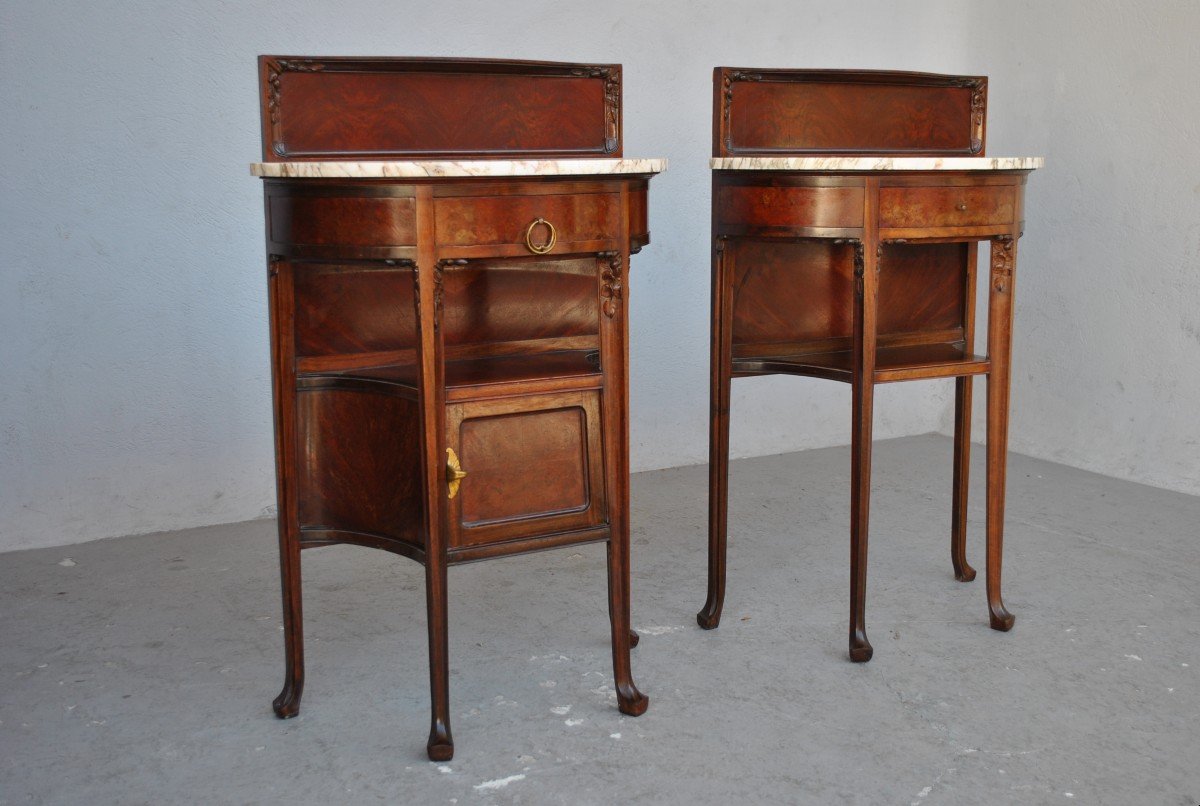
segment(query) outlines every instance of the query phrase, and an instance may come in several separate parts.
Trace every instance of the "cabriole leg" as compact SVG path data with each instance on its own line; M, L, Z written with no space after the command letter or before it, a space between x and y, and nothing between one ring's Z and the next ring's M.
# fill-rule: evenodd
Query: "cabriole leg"
M1013 314L1012 297L1015 276L1016 240L1011 237L993 239L991 247L991 279L989 297L988 345L990 364L987 407L987 440L986 583L990 625L994 630L1009 631L1016 619L1004 606L1001 590L1009 399L1011 335Z
M697 615L697 622L703 629L715 629L719 624L725 595L727 555L729 438L732 359L731 342L731 296L724 242L718 240L713 252L710 396L709 527L707 600Z
M877 248L869 261L862 244L855 244L855 271L856 279L853 330L854 353L852 387L851 527L849 657L853 662L867 662L874 652L865 631L865 605L868 556L868 535L871 469L873 403L876 333L876 314L878 269L883 247Z

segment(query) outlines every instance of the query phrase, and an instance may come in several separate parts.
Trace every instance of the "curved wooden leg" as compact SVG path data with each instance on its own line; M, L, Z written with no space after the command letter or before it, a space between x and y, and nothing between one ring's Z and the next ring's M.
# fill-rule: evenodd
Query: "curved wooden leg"
M951 544L951 557L955 578L960 581L973 581L977 572L967 563L966 555L967 513L968 505L972 394L972 377L958 377L956 382L953 485Z
M303 632L299 532L299 525L293 484L296 477L294 375L294 332L291 326L294 307L292 266L289 262L271 258L268 271L268 288L271 302L270 311L278 517L277 525L280 560L283 628L285 647L285 680L282 690L272 703L274 712L281 720L298 716L304 684Z
M1001 587L1009 399L1011 334L1013 310L1012 305L1016 244L1013 238L993 239L991 246L991 280L989 298L988 342L990 363L988 380L987 421L987 440L986 583L990 625L994 630L1009 631L1016 619L1006 608L1002 600Z
M638 690L632 679L630 654L632 631L629 626L630 619L629 606L629 563L627 534L622 535L614 534L608 543L608 573L610 614L614 675L619 711L630 716L639 716L647 710L649 699Z
M874 653L865 631L865 599L867 572L874 377L877 285L878 269L881 258L881 246L868 255L862 245L855 245L856 298L854 307L853 338L851 497L850 527L851 531L849 657L853 662L867 662Z
M426 576L432 716L427 748L428 757L434 761L446 761L452 759L454 751L449 719L448 674L448 628L446 566L444 558L427 558Z
M285 682L282 690L272 703L277 718L288 719L298 715L304 684L303 631L301 595L300 554L298 542L288 537L288 526L282 517L279 524L280 536L280 552L285 650Z
M867 637L865 627L865 599L868 558L868 533L872 439L873 382L855 383L853 406L851 492L851 559L849 649L849 658L855 662L867 662L873 657L873 649Z
M726 578L729 430L731 383L731 294L725 264L723 242L718 242L713 259L713 307L710 384L710 416L708 584L706 603L697 615L697 622L703 629L715 629L719 624L724 601Z

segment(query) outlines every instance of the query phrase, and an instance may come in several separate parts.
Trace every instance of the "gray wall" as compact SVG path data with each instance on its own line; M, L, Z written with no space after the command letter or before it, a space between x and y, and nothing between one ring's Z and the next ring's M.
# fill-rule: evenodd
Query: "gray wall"
M992 80L989 149L992 154L1046 154L1050 167L1030 179L1029 231L1021 247L1013 443L1020 450L1176 489L1199 492L1196 420L1182 406L1198 396L1197 167L1183 159L1185 139L1196 140L1195 59L1189 48L1200 18L1192 3L1161 7L1159 14L1098 12L1096 3L1015 9L1013 3L964 3L690 2L322 2L6 4L0 10L0 226L0 551L257 517L274 508L260 187L245 168L259 150L254 58L258 53L490 56L624 63L626 155L670 157L673 166L651 185L652 245L635 258L631 283L634 468L644 469L705 461L707 452L708 172L712 67L717 64L889 68L990 74ZM848 388L829 383L772 377L735 384L733 450L740 457L848 442ZM931 382L880 388L875 434L882 438L947 428L950 385ZM1157 155L1149 165L1130 162L1143 151Z
M1026 232L1019 249L1011 449L1114 476L1200 495L1200 174L1200 92L1195 88L1200 69L1200 2L1105 2L1019 2L976 5L969 24L980 49L979 70L991 74L989 144L1004 152L1045 154L1048 168L1032 175L1027 195ZM976 410L976 425L982 425L983 406Z

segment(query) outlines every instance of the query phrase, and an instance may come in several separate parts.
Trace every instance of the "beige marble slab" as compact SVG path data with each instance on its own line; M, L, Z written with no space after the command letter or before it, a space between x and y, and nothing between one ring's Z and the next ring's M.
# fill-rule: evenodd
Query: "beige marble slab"
M249 168L252 175L267 178L411 178L478 177L565 176L590 176L632 174L655 174L667 169L667 159L563 159L552 160L359 161L335 161L252 163Z
M716 170L809 171L836 171L841 172L870 171L896 171L1033 170L1042 168L1045 160L1039 157L895 157L873 156L861 157L813 156L809 157L739 157L711 158L709 167Z

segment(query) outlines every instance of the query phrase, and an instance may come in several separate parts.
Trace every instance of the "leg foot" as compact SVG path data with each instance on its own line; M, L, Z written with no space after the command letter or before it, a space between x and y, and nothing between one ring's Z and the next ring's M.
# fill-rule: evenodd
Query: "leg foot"
M851 637L849 649L849 657L852 662L859 663L870 661L873 656L873 648L869 642L864 632L857 632Z
M992 629L1003 632L1010 631L1015 622L1015 616L1007 611L1003 604L989 606L990 625Z
M430 760L440 762L448 761L452 759L454 751L453 742L448 724L434 721L427 744L427 753Z
M621 713L635 717L644 714L648 708L649 698L638 690L631 681L628 685L617 687L618 706Z
M289 719L298 715L302 689L302 684L289 680L272 704L274 712L279 719Z
M709 602L697 615L697 622L700 627L706 630L711 630L716 628L719 624L721 613L721 605Z

